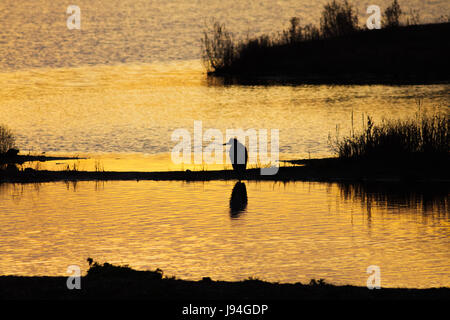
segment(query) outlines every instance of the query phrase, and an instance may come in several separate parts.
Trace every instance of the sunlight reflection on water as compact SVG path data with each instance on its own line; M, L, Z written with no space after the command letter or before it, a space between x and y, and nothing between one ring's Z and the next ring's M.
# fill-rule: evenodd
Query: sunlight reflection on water
M415 86L310 86L208 86L198 61L162 65L108 66L4 73L0 75L0 108L9 111L1 114L0 122L5 123L16 133L18 146L23 151L44 151L54 153L132 153L155 154L170 152L177 142L171 141L171 135L174 129L185 128L193 135L194 120L202 120L203 132L210 128L219 129L225 137L226 129L280 129L280 150L282 157L297 154L305 158L331 155L328 136L335 137L337 127L339 136L350 134L352 111L354 116L353 126L356 131L362 127L364 119L369 113L377 123L387 116L391 119L413 117L418 110L416 100L422 98L422 110L448 113L449 98L447 85ZM25 85L21 79L27 79L32 83Z
M234 183L221 181L202 183L168 182L117 182L95 182L0 185L0 230L1 274L42 275L64 275L68 264L80 264L85 273L87 267L86 258L90 257L102 261L127 264L138 269L162 269L169 275L193 279L210 276L214 279L237 280L253 276L272 281L308 282L310 278L324 278L328 281L339 284L365 285L367 267L372 264L381 266L382 285L388 287L426 287L450 285L450 275L448 267L450 222L447 193L435 193L431 197L422 191L404 191L401 186L387 195L375 188L304 182L283 184L268 182L245 182L249 202L237 216L230 209L230 198Z

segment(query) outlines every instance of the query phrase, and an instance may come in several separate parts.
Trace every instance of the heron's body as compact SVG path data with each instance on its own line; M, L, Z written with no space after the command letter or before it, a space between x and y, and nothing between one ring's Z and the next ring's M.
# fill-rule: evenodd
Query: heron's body
M231 147L230 146L229 156L232 164L233 170L239 174L241 174L245 172L248 159L248 153L246 147L242 144L235 138L231 138L227 144L225 145L230 145Z

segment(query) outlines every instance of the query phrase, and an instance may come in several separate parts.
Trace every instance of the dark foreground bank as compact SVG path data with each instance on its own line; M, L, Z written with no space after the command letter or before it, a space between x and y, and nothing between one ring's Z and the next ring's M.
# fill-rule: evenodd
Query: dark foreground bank
M383 288L370 290L366 287L346 286L336 286L320 281L313 280L307 285L299 283L289 284L271 283L253 279L237 282L215 281L208 278L198 281L190 281L164 277L161 270L151 271L137 271L125 266L116 266L106 263L102 265L95 264L81 280L81 289L68 290L66 277L32 277L0 276L0 299L47 299L70 300L135 299L144 299L170 301L179 300L186 300L194 302L200 300L311 300L413 300L417 299L446 300L450 299L450 288L414 289L389 289Z

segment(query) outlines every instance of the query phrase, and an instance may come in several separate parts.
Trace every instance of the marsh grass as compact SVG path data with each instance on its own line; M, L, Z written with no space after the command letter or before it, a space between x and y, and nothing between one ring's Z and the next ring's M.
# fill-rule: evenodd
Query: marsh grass
M450 30L449 23L432 24L420 24L420 16L418 10L411 10L410 15L403 13L396 0L383 11L382 30L369 30L365 24L359 23L356 9L346 1L330 1L324 6L320 20L317 24L304 25L299 17L291 18L288 27L278 32L241 38L234 37L224 24L213 20L206 27L201 40L202 48L202 60L208 75L214 75L225 79L212 81L208 80L211 84L218 83L233 83L238 80L244 84L255 78L264 82L270 79L277 81L284 76L288 80L306 82L329 82L350 83L359 82L376 83L380 82L395 83L422 83L448 81L448 71L445 64L448 59L448 47L442 39L446 38ZM441 21L449 21L444 16Z
M227 70L241 64L245 64L247 60L257 56L263 55L277 47L297 44L301 42L315 40L320 38L320 30L311 24L303 27L300 25L300 21L296 16L290 19L290 27L283 31L274 35L263 35L252 38L248 37L244 40L235 40L230 32L227 30L225 25L217 21L212 21L210 26L206 27L201 40L202 48L202 62L208 73L223 70Z
M217 21L212 21L212 26L207 26L207 30L205 31L201 42L203 55L202 60L207 70L210 71L228 67L232 64L238 51L230 33L226 30L225 25Z
M442 114L437 113L430 115L418 111L413 119L399 120L384 120L379 124L375 124L372 117L367 116L366 122L362 131L355 134L353 130L351 135L340 139L337 132L335 141L329 140L329 144L339 158L359 160L366 159L372 160L387 159L411 160L418 157L424 159L446 159L449 155L449 145L450 141L449 128L450 122L447 116Z
M66 165L66 170L64 171L71 172L78 172L82 170L80 167L80 161L76 161L72 163L72 166L69 164ZM97 167L96 168L97 170Z
M324 38L331 38L335 37L344 36L355 32L359 29L358 26L358 18L353 6L348 3L349 2L345 0L341 2L333 1L327 4L325 4L320 21L320 25L321 35Z
M282 31L272 35L263 35L251 38L249 36L244 40L235 40L232 35L226 28L224 24L214 20L206 27L201 40L202 46L202 60L208 72L230 69L241 63L245 63L249 58L263 55L275 48L290 46L296 46L302 43L315 40L332 38L351 34L359 30L356 10L346 0L340 1L333 0L324 6L320 22L320 27L310 24L302 26L299 17L292 17L288 28Z
M383 25L388 28L398 27L400 24L400 16L402 15L402 11L399 4L397 0L394 0L390 6L385 9L383 18L384 22ZM417 22L418 20L418 15L417 17ZM412 15L412 21L414 16L413 17Z
M0 155L5 155L8 151L9 150L15 147L15 137L13 133L8 127L4 125L0 125Z
M95 172L103 172L105 171L104 166L101 160L97 159L96 159L94 163L94 166Z

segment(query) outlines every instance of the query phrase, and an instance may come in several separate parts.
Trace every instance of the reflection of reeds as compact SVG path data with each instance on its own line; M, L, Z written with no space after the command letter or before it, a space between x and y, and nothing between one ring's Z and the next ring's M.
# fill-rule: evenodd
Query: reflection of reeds
M25 193L25 185L20 183L0 183L0 200L3 196L4 197L6 198L11 197L12 200L17 203L21 200ZM33 188L37 192L39 192L41 185L41 183L32 183Z
M64 182L66 186L66 188L69 192L71 185L73 190L75 193L77 190L78 181L74 180L70 181L64 181Z
M406 208L420 210L425 214L450 215L448 198L449 188L448 184L443 183L429 184L431 183L417 184L411 184L389 183L383 183L339 183L338 186L340 190L341 197L347 200L358 201L368 208L375 206L382 206L392 208Z

